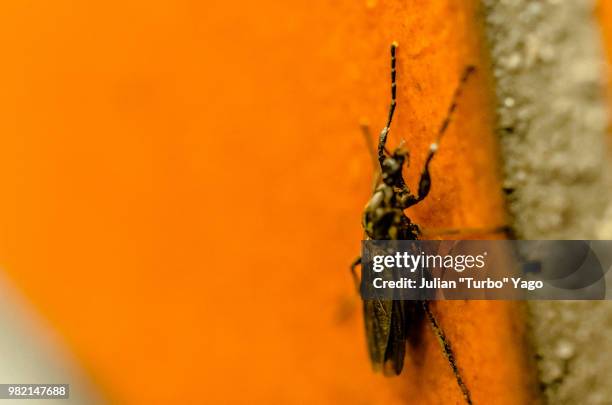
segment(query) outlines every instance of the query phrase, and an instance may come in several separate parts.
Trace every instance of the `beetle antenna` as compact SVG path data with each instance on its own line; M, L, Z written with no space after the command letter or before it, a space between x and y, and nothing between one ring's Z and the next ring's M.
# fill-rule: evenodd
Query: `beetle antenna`
M465 69L461 77L458 85L453 95L445 118L441 125L437 135L435 143L437 144L440 140L446 131L451 121L458 104L458 100L460 96L465 84L468 80L471 75L475 72L476 68L472 65L468 65Z
M391 101L389 109L387 122L380 135L378 149L378 159L381 166L384 160L385 146L387 138L388 133L390 129L391 124L396 106L396 50L398 46L397 42L394 41L391 45L390 52L391 50Z

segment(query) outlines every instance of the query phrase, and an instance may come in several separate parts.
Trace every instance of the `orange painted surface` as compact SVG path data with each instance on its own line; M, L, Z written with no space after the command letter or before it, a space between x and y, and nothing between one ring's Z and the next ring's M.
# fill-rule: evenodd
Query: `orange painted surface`
M411 349L403 375L392 380L372 373L367 359L360 307L347 267L359 250L361 211L369 196L372 171L358 123L366 118L377 131L384 121L388 100L388 45L398 40L398 108L390 142L393 146L403 137L413 152L408 177L412 186L464 66L474 62L480 71L466 90L458 114L432 166L433 189L429 198L409 214L424 227L477 227L504 223L487 63L483 61L475 1L335 1L316 0L220 2L216 0L57 2L4 2L0 7L3 60L0 88L0 185L0 264L64 336L90 374L113 403L462 403L462 398L430 328L423 328L421 346ZM454 346L459 364L476 403L526 404L530 395L520 308L511 303L449 302L432 307Z
M602 0L598 2L597 13L603 38L603 43L606 55L608 61L607 72L608 89L607 94L609 102L612 106L612 86L609 84L612 79L612 4L608 1Z

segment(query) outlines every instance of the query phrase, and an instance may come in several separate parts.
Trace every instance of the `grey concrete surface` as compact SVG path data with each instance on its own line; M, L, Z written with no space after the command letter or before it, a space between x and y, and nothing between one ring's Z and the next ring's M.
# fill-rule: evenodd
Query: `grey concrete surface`
M604 94L605 63L600 34L594 16L595 0L483 0L486 28L496 82L498 118L509 206L517 236L526 239L612 239L612 191L606 131L608 120ZM543 396L549 404L612 404L612 302L559 302L533 302L529 304L531 333Z
M42 404L49 405L97 405L105 402L96 390L95 386L87 377L74 357L56 332L20 294L13 284L0 272L0 383L5 384L70 384L70 398L62 400L18 400L0 399L0 405L14 405Z

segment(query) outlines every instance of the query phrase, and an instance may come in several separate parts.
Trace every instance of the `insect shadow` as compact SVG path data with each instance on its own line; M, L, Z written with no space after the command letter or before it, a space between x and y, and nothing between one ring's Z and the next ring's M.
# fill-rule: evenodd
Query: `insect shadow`
M387 140L397 103L396 98L396 58L397 42L392 42L391 47L391 101L386 124L380 133L373 161L377 174L375 178L372 196L366 205L363 214L362 223L364 230L364 239L375 240L417 240L423 233L418 225L412 222L404 210L421 202L429 195L431 184L430 165L438 149L439 143L449 126L457 107L457 103L464 85L475 71L475 67L470 65L466 67L459 79L459 83L453 95L446 115L429 150L419 179L417 193L413 194L406 184L403 174L403 168L409 166L409 152L402 143L390 153L386 146ZM403 368L407 342L418 345L419 341L418 326L427 321L431 326L467 403L472 404L470 393L461 376L450 344L429 306L428 300L415 301L380 299L363 299L363 311L367 342L370 359L375 370L381 371L386 375L399 375ZM350 266L356 284L360 283L356 270L361 264L361 256ZM361 126L367 141L372 144L368 126ZM487 233L503 231L506 227L495 227L494 229L481 231ZM459 230L448 230L439 233L455 234L463 233Z

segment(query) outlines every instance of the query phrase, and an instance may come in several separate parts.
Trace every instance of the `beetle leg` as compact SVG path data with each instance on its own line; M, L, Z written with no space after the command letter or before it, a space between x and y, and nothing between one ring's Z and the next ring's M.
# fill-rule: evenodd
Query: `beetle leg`
M444 354L451 367L457 382L467 403L472 405L471 395L461 376L456 362L455 357L449 342L430 309L427 301L422 301L422 307L437 337Z
M360 289L360 281L357 275L356 267L361 265L361 256L360 256L355 259L355 260L351 265L350 267L354 282L356 287L359 292Z
M448 128L457 107L459 97L465 84L471 75L471 74L475 72L475 67L471 65L467 66L462 75L459 83L452 97L446 116L439 129L435 142L431 144L419 182L417 199L411 202L408 206L416 204L426 198L430 190L431 184L431 178L429 170L429 166L438 149L439 142Z
M512 231L511 227L507 225L498 226L479 228L453 228L431 229L427 229L421 230L421 234L425 237L439 236L456 235L481 235L502 233L506 233L511 235Z
M368 151L371 157L374 168L374 173L375 173L372 186L372 192L374 193L380 181L381 177L381 173L377 160L375 149L373 143L369 125L362 123L361 125L361 129L365 139ZM388 154L388 150L384 149L386 154Z

